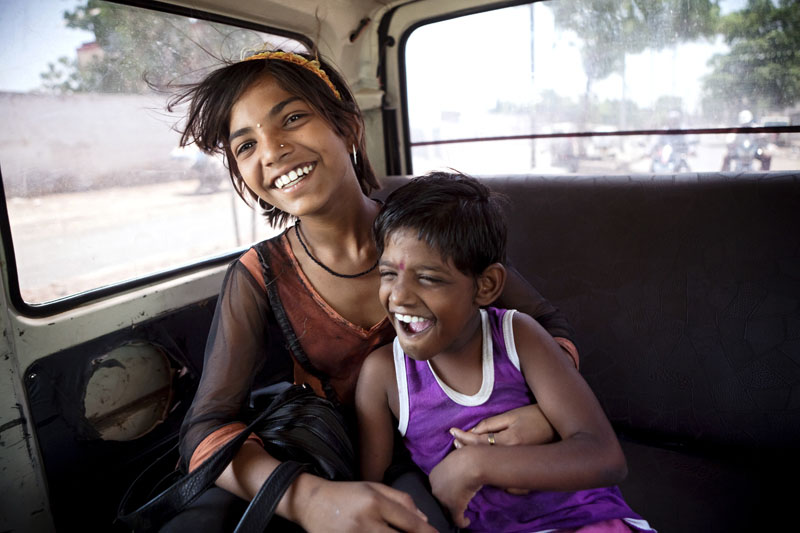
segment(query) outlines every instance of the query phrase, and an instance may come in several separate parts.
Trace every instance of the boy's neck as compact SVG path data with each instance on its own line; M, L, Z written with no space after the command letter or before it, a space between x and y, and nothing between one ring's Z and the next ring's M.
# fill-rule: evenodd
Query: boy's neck
M467 327L472 330L463 344L456 351L437 354L428 361L440 380L459 393L471 396L479 392L483 381L483 348L483 334L480 310L476 309L475 315Z

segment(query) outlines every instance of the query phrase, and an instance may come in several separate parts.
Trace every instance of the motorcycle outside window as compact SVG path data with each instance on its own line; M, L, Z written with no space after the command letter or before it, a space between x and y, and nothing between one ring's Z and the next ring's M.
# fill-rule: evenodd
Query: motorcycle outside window
M416 174L435 168L451 167L475 174L535 173L540 174L582 173L625 176L651 173L662 176L693 172L791 170L800 168L800 34L788 22L800 18L800 3L789 0L644 0L640 2L600 2L593 0L550 0L485 12L424 25L411 32L405 43L406 85L405 104L408 110L408 157Z

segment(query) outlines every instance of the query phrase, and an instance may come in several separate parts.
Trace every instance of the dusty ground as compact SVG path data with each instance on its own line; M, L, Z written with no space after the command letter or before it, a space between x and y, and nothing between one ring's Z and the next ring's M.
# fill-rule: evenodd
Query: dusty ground
M271 235L273 231L240 200L227 184L217 193L195 194L198 185L194 180L76 193L55 194L34 198L12 198L8 203L22 293L26 301L38 303L195 261L230 251Z

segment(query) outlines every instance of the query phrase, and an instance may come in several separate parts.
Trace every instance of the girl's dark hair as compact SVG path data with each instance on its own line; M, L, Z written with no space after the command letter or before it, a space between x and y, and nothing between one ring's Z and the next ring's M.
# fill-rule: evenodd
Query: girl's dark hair
M185 146L194 142L205 154L223 154L234 188L246 203L259 203L257 195L246 185L239 171L228 142L230 113L235 103L248 88L266 75L271 75L283 89L307 102L341 138L357 139L358 157L355 172L362 190L367 195L380 187L367 156L365 131L362 114L352 94L343 78L332 66L316 56L298 53L305 58L318 60L322 69L340 93L341 100L337 98L329 86L316 74L303 67L288 61L273 59L257 59L230 63L212 72L198 83L180 87L180 92L171 98L166 109L170 111L188 102L189 108L185 124L178 130L181 134L180 145ZM272 227L286 223L291 216L277 208L264 214Z
M383 253L386 241L393 232L403 229L417 231L418 237L440 253L445 260L452 260L456 268L465 274L477 277L492 263L506 263L507 230L499 195L474 178L463 174L440 172L434 172L414 179L392 192L386 200L373 225L373 231L379 255Z

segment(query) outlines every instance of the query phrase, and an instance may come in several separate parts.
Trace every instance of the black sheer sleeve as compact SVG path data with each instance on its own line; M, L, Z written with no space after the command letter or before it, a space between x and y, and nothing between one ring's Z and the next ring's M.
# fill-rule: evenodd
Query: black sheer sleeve
M180 448L182 464L185 469L197 445L210 433L221 426L236 421L242 408L246 405L255 378L270 357L270 310L265 292L242 263L236 260L227 270L207 340L203 370L198 389L182 425ZM284 352L274 356L286 357Z
M551 336L567 339L574 344L574 332L565 315L550 302L546 299L529 283L521 275L512 265L506 264L507 276L505 287L502 294L493 305L500 307L516 309L533 317L549 332Z

